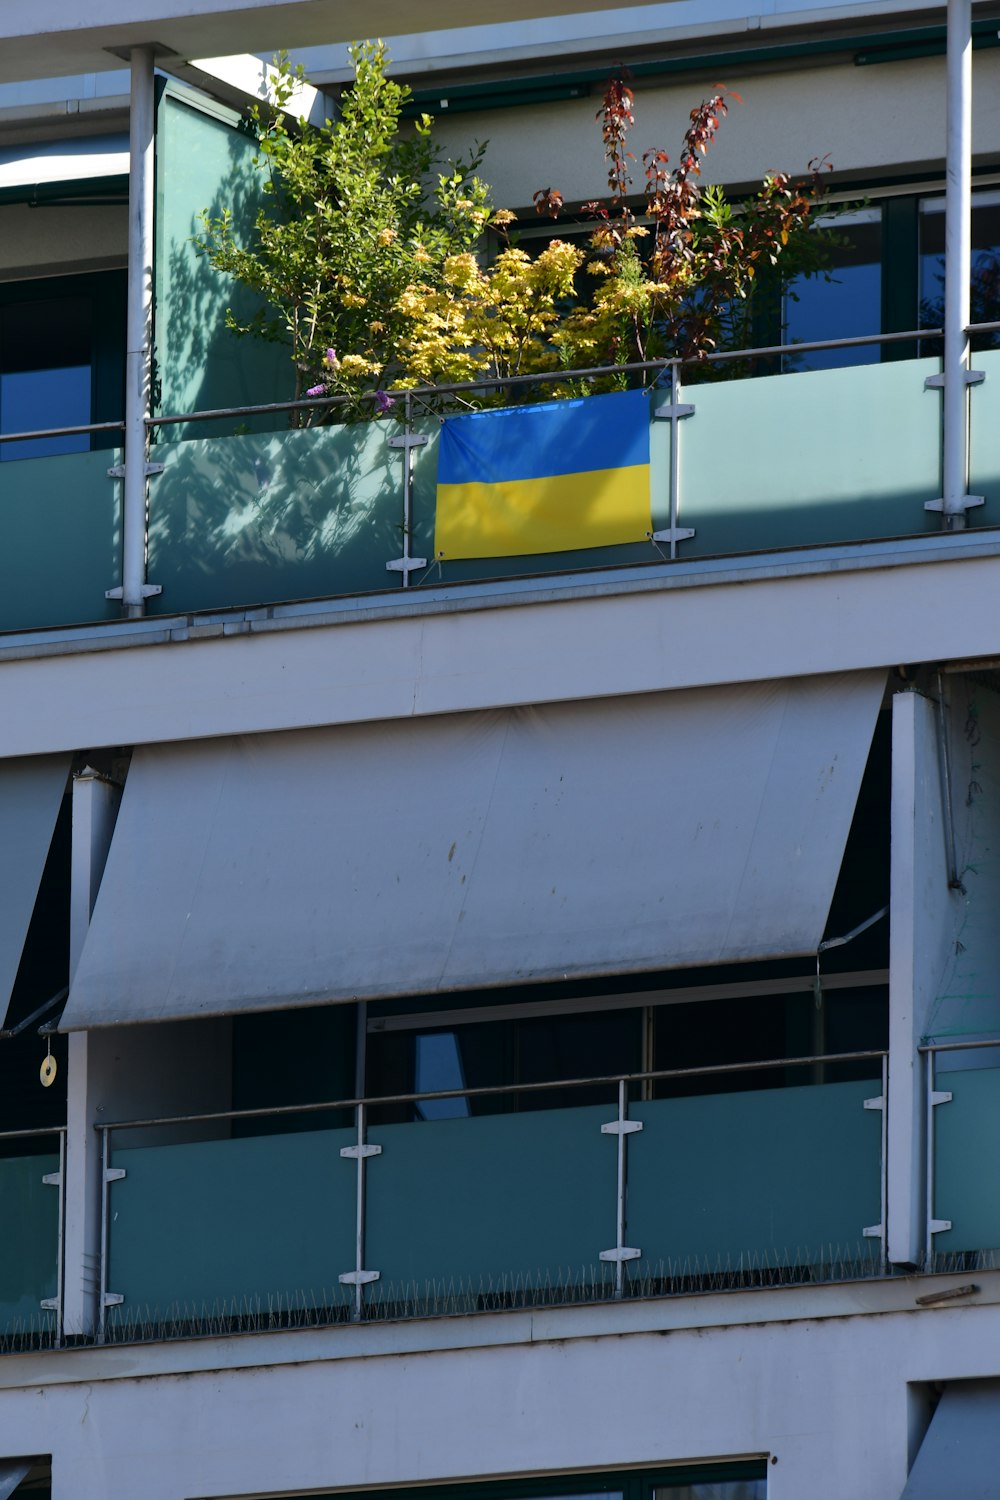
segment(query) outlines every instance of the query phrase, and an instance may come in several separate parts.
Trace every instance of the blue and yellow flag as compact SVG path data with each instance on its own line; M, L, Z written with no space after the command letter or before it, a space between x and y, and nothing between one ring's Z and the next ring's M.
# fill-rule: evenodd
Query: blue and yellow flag
M445 559L497 558L609 546L645 540L651 530L648 392L640 390L464 415L448 419L443 423L438 462L435 556Z

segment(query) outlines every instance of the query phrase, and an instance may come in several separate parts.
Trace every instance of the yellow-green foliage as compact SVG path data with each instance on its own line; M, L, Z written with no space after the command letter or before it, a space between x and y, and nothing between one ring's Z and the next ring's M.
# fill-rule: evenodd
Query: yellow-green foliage
M553 338L560 320L559 302L573 295L573 278L582 261L582 253L564 242L554 241L535 260L517 248L504 249L490 267L483 268L471 252L447 257L441 285L421 281L408 287L398 305L407 323L399 344L399 359L405 373L398 384L439 383L468 380L487 374L503 377L557 369L560 361Z

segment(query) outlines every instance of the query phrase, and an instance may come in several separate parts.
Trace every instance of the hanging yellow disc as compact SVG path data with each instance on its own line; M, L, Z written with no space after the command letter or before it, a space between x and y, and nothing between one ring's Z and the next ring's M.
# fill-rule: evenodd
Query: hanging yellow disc
M57 1071L57 1062L55 1057L49 1054L42 1061L40 1068L40 1079L42 1086L47 1087L51 1086L56 1077Z

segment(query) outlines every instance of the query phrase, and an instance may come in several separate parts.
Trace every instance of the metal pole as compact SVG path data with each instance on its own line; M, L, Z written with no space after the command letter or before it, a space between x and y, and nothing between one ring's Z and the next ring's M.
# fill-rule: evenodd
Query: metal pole
M968 485L968 397L969 343L971 239L972 61L971 0L947 0L947 95L943 440L943 488L942 525L945 530L965 529Z
M102 1344L106 1341L106 1318L108 1283L108 1251L109 1183L108 1179L110 1158L109 1139L109 1131L104 1128L101 1132L101 1196L100 1241L98 1342Z
M148 419L150 415L152 374L154 101L154 54L151 46L137 46L131 50L129 235L128 250L127 321L124 459L122 614L130 618L142 616L145 604Z

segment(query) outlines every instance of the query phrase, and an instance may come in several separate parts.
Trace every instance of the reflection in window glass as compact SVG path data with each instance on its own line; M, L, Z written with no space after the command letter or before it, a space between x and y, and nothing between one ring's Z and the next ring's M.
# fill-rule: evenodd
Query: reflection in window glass
M414 1092L421 1093L463 1088L466 1084L461 1057L455 1034L451 1031L416 1035L415 1040ZM438 1120L467 1117L469 1113L468 1101L462 1097L421 1101L416 1104L416 1112L419 1118L426 1120Z
M0 433L11 433L80 425L91 422L92 358L92 304L88 297L64 297L15 303L0 307ZM90 446L89 434L77 434L0 445L0 460L5 461L87 450Z
M970 322L975 323L1000 321L1000 191L973 194L971 231L972 245L970 295ZM944 197L922 200L920 207L920 301L921 325L925 327L942 327L944 322L945 244ZM973 348L1000 347L1000 333L977 335L973 341Z
M881 329L881 211L876 207L819 219L817 226L832 229L844 243L833 251L828 281L823 275L795 278L784 291L783 312L784 343L802 343L875 334ZM810 370L879 362L881 355L878 344L860 348L808 352L784 357L785 370Z
M683 1484L679 1486L656 1486L653 1491L653 1500L766 1500L766 1479L751 1479L707 1483Z

